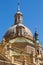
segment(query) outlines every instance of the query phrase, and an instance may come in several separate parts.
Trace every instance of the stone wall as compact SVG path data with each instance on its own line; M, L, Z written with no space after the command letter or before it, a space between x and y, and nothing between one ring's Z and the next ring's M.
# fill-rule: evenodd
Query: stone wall
M0 59L0 65L16 65L5 61L1 61Z

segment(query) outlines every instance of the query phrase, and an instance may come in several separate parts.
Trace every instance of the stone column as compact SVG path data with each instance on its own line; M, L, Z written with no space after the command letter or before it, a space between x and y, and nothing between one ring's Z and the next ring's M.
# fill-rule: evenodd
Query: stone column
M12 55L11 45L9 46L10 50L9 49L10 53L9 51L10 55L11 57Z
M12 63L14 63L14 57L12 55Z
M26 55L25 57L24 55L24 65L27 65Z

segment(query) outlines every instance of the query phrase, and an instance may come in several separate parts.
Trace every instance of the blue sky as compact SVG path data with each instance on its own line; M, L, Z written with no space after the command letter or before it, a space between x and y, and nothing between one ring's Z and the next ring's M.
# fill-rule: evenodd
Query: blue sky
M34 36L35 29L37 26L37 30L39 35L39 39L43 45L43 0L0 0L0 41L1 41L6 32L9 28L11 26L14 24L14 15L17 11L18 1L20 1L20 5L21 11L22 12L24 17L23 18L24 22L23 20L24 25L26 25L29 29L30 27L30 29L32 32Z

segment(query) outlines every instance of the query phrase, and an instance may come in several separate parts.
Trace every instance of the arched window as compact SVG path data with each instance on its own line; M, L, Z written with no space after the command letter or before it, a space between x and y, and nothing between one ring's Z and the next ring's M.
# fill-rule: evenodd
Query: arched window
M22 35L22 29L20 27L20 35Z
M39 50L37 50L37 54L39 55Z

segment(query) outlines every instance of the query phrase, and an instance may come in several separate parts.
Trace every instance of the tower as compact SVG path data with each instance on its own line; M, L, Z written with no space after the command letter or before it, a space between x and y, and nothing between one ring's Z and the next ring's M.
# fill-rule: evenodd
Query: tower
M38 37L38 33L36 29L35 31L35 35L34 33L35 42L36 52L37 55L40 55L42 51L42 46L40 42Z

